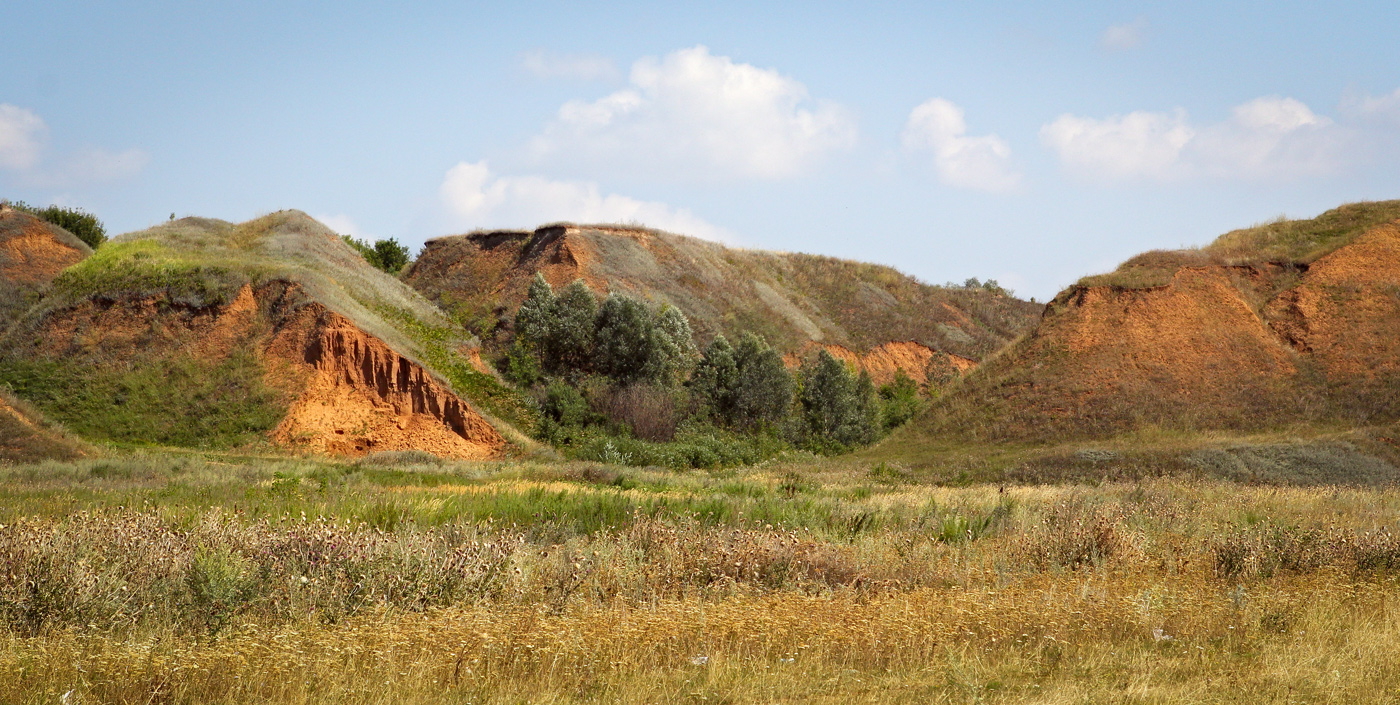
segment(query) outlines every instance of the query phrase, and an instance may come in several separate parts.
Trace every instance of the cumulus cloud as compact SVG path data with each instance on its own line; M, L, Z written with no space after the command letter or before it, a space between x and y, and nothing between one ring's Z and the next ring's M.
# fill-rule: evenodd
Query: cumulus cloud
M1100 38L1100 46L1111 51L1125 51L1137 48L1144 42L1149 25L1145 17L1140 17L1132 22L1110 26L1103 33Z
M596 55L555 55L539 50L528 52L522 56L521 65L528 72L540 78L561 78L581 80L605 80L617 77L618 69L610 59Z
M1020 174L1011 166L1009 145L997 135L968 136L964 112L959 106L945 99L933 98L914 108L907 121L902 136L902 141L906 149L932 151L935 165L941 181L952 186L992 191L1011 189L1019 182Z
M1066 114L1041 128L1041 138L1070 170L1089 177L1112 179L1174 179L1205 176L1227 179L1294 178L1324 174L1340 169L1346 162L1350 133L1295 99L1278 96L1257 98L1234 108L1228 120L1204 126L1192 125L1185 111L1159 112L1141 111L1099 119Z
M38 163L42 146L47 133L47 128L43 120L36 114L29 110L8 104L0 104L0 169L25 170L32 168Z
M696 46L659 58L642 58L632 65L628 87L595 101L571 101L560 108L555 119L532 141L531 152L541 161L561 158L636 171L708 178L738 177L774 179L796 175L827 153L854 145L856 126L848 111L835 103L811 101L803 84L772 69L762 69L711 54L705 46Z
M82 148L54 159L45 156L48 128L40 116L30 110L9 104L0 104L0 170L15 172L25 181L36 185L65 187L80 184L116 181L131 177L143 170L150 160L148 153L138 149L114 151L98 147Z
M463 228L494 227L529 227L551 221L640 224L668 231L719 241L733 241L732 233L697 217L688 210L675 208L659 202L643 201L615 194L602 195L596 183L554 180L538 176L501 176L492 173L484 160L476 163L461 162L447 172L439 190L440 197L451 215L455 226Z

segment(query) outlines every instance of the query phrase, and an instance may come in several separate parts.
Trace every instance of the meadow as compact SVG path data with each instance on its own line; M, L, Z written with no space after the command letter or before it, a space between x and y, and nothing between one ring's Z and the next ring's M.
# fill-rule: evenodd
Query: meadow
M676 471L523 460L486 463L447 462L414 452L374 455L355 462L179 451L111 450L99 458L0 467L0 703L189 703L948 702L952 703L1393 702L1400 698L1400 491L1390 486L1294 486L1242 483L1189 474L1101 483L931 486L894 464L794 456L739 469Z

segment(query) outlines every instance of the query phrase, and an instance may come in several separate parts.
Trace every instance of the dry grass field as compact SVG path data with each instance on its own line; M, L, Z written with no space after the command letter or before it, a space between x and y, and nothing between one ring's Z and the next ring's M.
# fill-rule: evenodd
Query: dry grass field
M1297 488L1185 476L1098 484L934 486L910 483L898 469L851 460L772 463L742 470L676 473L580 464L442 462L416 453L385 454L347 462L148 451L63 462L0 466L0 701L19 703L548 703L593 702L1379 703L1400 701L1400 490L1387 486Z

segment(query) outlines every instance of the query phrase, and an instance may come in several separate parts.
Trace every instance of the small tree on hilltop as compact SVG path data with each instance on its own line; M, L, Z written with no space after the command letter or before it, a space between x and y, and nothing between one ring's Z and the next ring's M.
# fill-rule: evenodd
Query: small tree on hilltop
M409 262L409 251L407 247L401 244L394 238L377 240L374 244L373 249L376 254L379 268L387 273L397 275Z

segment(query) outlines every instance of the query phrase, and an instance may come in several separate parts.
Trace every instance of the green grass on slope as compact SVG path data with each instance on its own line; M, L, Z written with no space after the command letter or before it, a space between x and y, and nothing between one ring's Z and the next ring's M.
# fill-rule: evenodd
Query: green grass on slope
M220 361L207 361L184 355L168 357L146 356L123 365L97 365L62 359L0 360L0 383L41 409L46 415L84 437L107 442L219 448L237 447L260 442L285 414L288 407L282 395L263 384L264 371L251 351L241 350Z

